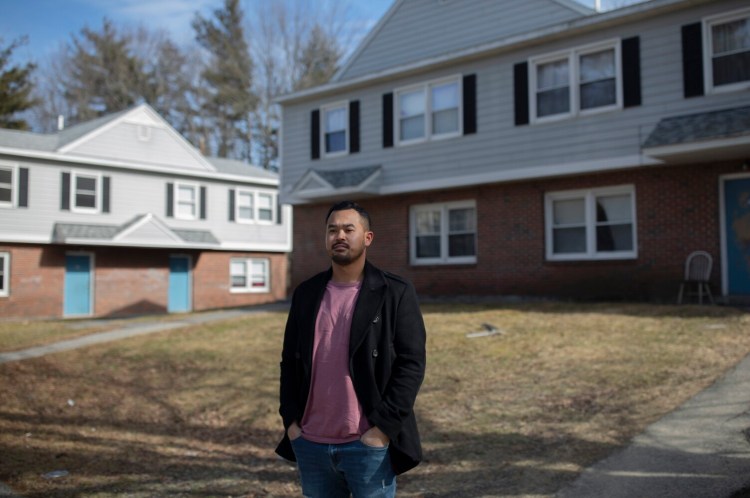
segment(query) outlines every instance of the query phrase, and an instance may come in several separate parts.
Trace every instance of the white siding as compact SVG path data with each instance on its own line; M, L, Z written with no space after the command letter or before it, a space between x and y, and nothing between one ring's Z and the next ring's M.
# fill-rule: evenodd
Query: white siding
M468 63L445 67L440 70L378 84L367 89L338 93L334 99L358 99L361 107L361 152L340 158L310 161L310 111L325 104L325 100L284 106L282 186L285 194L309 168L328 169L381 165L383 169L383 191L387 192L411 184L420 185L426 180L441 180L445 184L473 175L496 175L518 171L531 177L534 168L554 168L591 163L604 165L640 155L642 143L659 120L665 117L750 105L750 92L744 91L684 99L683 94L681 48L681 25L700 21L704 16L744 7L747 2L736 0L713 3L664 16L574 37ZM532 57L605 40L640 36L642 105L591 116L572 118L552 123L518 126L514 124L513 65ZM382 95L399 87L457 73L477 75L477 134L450 139L384 149L382 145ZM623 166L638 166L637 161Z

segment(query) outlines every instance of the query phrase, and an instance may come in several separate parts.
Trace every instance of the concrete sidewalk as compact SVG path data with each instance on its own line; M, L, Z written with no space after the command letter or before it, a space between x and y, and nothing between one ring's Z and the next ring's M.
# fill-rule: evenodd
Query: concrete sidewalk
M80 348L92 345L119 340L131 337L169 330L207 322L222 320L255 313L288 309L289 303L285 302L278 302L265 305L243 308L239 308L210 312L186 314L182 320L165 322L144 322L119 324L117 328L104 332L91 334L77 338L12 352L0 353L0 364L38 357L46 355ZM76 323L76 325L92 326L96 324L106 323L105 319L100 320L94 319Z
M650 426L625 449L592 466L568 487L557 493L557 498L750 498L750 355L716 383L691 399L679 408Z

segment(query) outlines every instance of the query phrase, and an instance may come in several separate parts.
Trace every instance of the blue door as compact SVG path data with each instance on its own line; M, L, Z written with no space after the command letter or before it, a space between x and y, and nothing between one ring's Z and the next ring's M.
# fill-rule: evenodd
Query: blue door
M170 256L169 261L170 274L169 272L168 309L169 312L186 312L191 310L190 293L190 258L187 256Z
M64 316L86 316L91 314L91 255L66 255L66 267L64 283Z
M726 180L724 189L725 207L725 221L727 268L727 286L729 295L750 295L750 178Z

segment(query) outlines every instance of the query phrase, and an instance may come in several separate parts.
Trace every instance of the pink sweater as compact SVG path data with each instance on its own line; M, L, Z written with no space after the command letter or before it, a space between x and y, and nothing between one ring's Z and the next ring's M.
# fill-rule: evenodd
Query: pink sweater
M356 397L349 369L349 341L353 313L361 283L346 284L329 281L320 308L316 322L313 350L313 365L310 392L305 412L301 424L302 433L306 439L314 442L330 444L339 444L357 440L370 426Z

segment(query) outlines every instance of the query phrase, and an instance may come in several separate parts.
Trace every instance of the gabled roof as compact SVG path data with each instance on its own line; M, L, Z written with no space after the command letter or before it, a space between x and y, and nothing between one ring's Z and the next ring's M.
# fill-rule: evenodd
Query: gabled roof
M292 188L292 195L306 199L329 198L357 193L362 194L377 194L379 191L382 166L368 166L355 168L331 170L309 169Z
M136 217L121 225L99 224L55 223L53 230L52 242L63 244L74 244L105 245L109 246L120 245L132 247L151 247L194 248L198 246L209 248L218 248L221 244L209 230L200 230L172 229L158 217L150 212Z
M644 154L669 161L676 159L682 162L689 160L699 161L708 157L714 160L725 158L740 158L750 156L750 105L735 108L677 116L662 119L643 143Z

